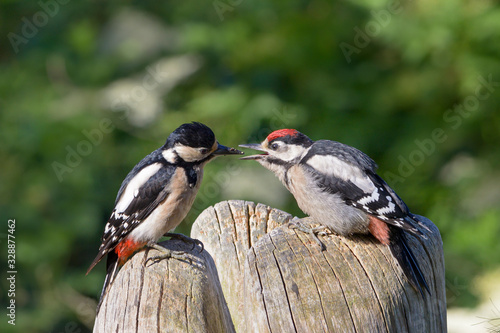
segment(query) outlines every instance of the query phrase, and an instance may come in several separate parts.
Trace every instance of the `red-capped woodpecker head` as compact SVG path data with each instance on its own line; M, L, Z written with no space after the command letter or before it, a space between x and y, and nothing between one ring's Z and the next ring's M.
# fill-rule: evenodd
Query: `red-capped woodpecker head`
M276 168L285 164L292 164L298 162L302 156L306 153L313 142L310 138L294 129L281 129L273 132L260 144L246 144L240 145L240 147L258 150L264 152L262 154L247 156L240 159L247 160L256 160L265 167L276 172Z

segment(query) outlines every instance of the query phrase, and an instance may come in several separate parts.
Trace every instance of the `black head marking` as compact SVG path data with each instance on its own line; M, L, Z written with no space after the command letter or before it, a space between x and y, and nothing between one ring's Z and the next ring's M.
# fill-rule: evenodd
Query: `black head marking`
M187 123L180 126L173 132L169 136L165 144L165 148L170 148L179 143L183 145L195 148L212 148L215 142L215 136L212 130L207 126L201 123L197 122L193 122L191 123Z

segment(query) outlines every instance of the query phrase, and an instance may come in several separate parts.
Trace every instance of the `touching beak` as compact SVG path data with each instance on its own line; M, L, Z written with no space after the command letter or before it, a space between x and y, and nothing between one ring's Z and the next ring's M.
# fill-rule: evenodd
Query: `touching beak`
M241 155L245 153L234 148L224 146L220 144L218 144L218 146L216 150L211 154L214 155L230 155L237 154Z
M239 147L252 149L264 152L264 154L261 154L246 156L239 159L243 160L255 160L260 159L264 156L268 155L268 153L263 149L261 144L255 143L257 144L245 144L239 145Z

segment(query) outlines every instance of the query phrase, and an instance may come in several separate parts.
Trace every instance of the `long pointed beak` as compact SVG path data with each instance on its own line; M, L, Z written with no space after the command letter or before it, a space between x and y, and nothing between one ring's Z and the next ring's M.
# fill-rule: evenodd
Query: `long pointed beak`
M218 144L218 146L216 150L211 154L214 155L241 155L245 153L234 148L225 146L220 144Z
M264 152L264 154L260 154L247 156L239 158L242 160L255 160L260 159L264 156L268 155L268 153L263 149L261 144L257 143L253 143L255 144L245 144L239 145L239 147L252 149Z

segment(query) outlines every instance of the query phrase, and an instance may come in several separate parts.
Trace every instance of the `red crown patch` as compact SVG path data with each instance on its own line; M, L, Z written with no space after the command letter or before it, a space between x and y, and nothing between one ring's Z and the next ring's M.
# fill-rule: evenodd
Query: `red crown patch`
M297 130L293 129L279 129L281 130L277 130L269 134L267 138L268 142L269 142L277 138L283 137L289 135L293 137L299 133Z

